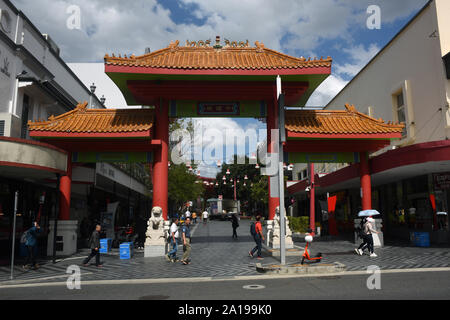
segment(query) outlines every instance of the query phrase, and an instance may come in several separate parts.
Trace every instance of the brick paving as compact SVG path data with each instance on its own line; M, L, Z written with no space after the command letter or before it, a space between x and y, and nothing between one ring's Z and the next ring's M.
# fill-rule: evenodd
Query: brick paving
M194 227L192 235L192 263L188 265L167 262L164 257L145 258L142 250L135 250L134 256L129 260L120 260L117 248L109 254L102 254L103 268L96 268L94 264L88 267L81 266L82 259L88 254L89 250L83 249L73 256L54 264L50 261L41 261L41 269L24 271L20 265L15 266L14 279L18 282L33 282L37 281L54 282L65 281L67 267L73 264L80 266L83 281L96 280L126 279L214 277L218 279L239 276L258 275L254 264L260 261L248 258L248 251L255 246L253 240L249 234L250 221L241 219L237 240L232 239L231 221L212 221L205 225L200 222ZM377 258L356 255L353 250L357 246L349 241L315 241L311 247L311 256L322 251L323 257L322 263L329 263L338 262L343 263L348 271L364 270L371 265L376 265L383 269L428 268L435 267L450 267L450 248L422 248L391 245L376 249ZM2 266L0 270L0 284L8 283L10 271L8 266ZM261 261L264 265L279 264L279 258L274 257L263 251L264 260ZM287 255L286 260L288 264L299 263L300 257ZM295 246L303 247L304 243L295 240ZM178 257L182 256L182 247L179 246Z

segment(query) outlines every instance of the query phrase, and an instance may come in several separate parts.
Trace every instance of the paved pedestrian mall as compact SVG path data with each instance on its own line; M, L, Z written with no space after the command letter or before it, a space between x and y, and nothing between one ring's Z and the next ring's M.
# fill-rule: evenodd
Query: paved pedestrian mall
M89 253L89 249L82 249L76 255L60 260L54 265L51 260L41 259L40 263L41 267L37 270L23 270L20 262L15 266L14 275L14 283L43 282L58 282L65 281L68 275L66 271L71 264L80 266L82 281L96 280L147 279L180 278L211 277L215 279L227 279L239 276L261 275L256 270L255 264L260 262L264 265L279 264L279 258L271 256L268 251L263 250L264 259L260 261L249 257L247 252L256 245L249 234L250 220L241 220L237 240L232 239L232 232L231 221L211 221L204 225L200 222L192 226L192 263L188 265L169 262L163 257L144 258L143 250L135 250L134 255L130 260L119 260L118 249L114 249L110 254L101 254L103 268L97 268L91 260L92 265L85 267L81 265L82 261ZM324 258L321 263L328 263L339 262L345 265L347 271L365 271L368 266L375 265L382 269L402 269L450 267L450 248L442 247L425 248L413 247L398 244L376 249L377 258L371 258L367 255L359 256L354 253L355 244L348 241L317 241L313 242L310 253L322 252ZM10 284L10 266L0 266L0 284ZM287 264L300 263L301 256L286 256ZM296 246L303 250L304 243L294 238ZM178 254L179 259L182 254L182 247L180 244Z

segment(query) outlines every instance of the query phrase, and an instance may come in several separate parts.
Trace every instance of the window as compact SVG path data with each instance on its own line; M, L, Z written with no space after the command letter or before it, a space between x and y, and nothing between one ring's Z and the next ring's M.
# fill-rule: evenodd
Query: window
M405 108L403 92L400 92L400 93L396 95L396 100L397 104L396 109L397 107L397 118L398 122L403 123L406 125L406 115ZM402 138L406 137L407 135L406 126L403 129L402 134Z
M28 131L27 122L28 124L29 108L29 99L28 95L24 95L23 102L22 112L22 116L21 123L22 121L21 128L21 138L26 139L27 137Z

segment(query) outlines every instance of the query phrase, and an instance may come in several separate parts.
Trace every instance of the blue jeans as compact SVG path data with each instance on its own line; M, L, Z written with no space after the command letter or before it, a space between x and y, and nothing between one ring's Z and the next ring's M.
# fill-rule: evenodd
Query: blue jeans
M175 237L175 242L172 237L171 240L172 250L168 253L169 257L171 257L175 259L176 257L177 250L178 248L177 240Z
M259 236L258 234L254 236L254 240L256 244L256 247L253 248L251 252L251 253L253 256L255 252L258 251L258 257L261 257L262 244L262 240L260 234Z

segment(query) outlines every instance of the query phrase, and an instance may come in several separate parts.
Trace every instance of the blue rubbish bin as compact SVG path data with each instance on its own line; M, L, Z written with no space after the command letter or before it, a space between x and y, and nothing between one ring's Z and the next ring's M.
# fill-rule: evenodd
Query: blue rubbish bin
M100 253L109 253L111 251L112 239L110 238L102 238L104 239L100 239Z
M430 237L428 232L414 232L414 242L415 246L420 247L429 247L430 245Z
M133 255L133 249L132 242L125 242L121 244L120 245L119 249L120 255L120 259L130 259Z

